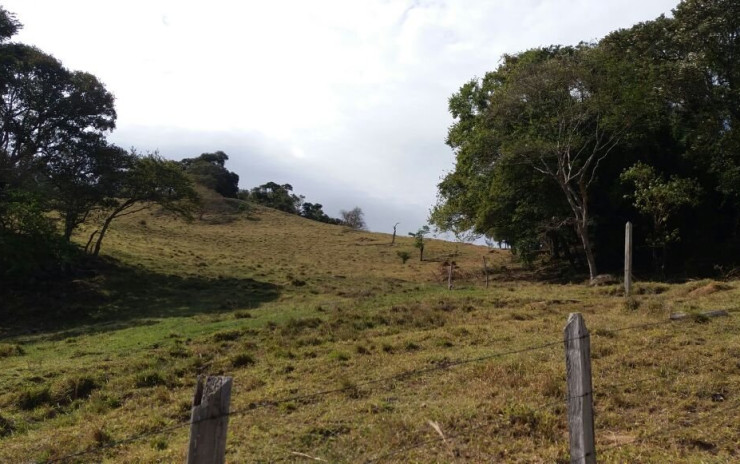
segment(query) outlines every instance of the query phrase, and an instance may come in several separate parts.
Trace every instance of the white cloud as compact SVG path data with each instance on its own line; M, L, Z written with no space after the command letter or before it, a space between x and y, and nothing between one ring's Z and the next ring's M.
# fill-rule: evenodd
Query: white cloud
M343 0L199 1L158 0L118 2L87 0L4 0L4 8L16 13L25 26L18 38L57 56L69 67L97 74L117 97L118 128L112 139L123 146L136 145L145 150L160 147L167 156L180 157L221 149L232 157L228 164L241 175L243 188L271 180L291 183L299 192L336 209L373 204L368 219L371 228L400 221L415 231L434 201L438 178L453 167L453 155L443 143L451 120L447 112L447 99L463 83L496 67L503 52L514 53L536 46L598 39L612 30L667 13L677 0L494 0L464 1ZM395 216L402 214L414 218L411 222Z

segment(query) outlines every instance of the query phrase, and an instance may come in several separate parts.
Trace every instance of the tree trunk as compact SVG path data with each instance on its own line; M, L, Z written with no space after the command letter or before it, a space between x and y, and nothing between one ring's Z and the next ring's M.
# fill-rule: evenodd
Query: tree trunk
M98 257L100 249L102 245L102 241L105 235L110 224L115 217L115 214L108 217L105 222L99 233L98 238L94 247L93 256Z
M422 246L418 249L420 249L420 261L423 261L423 257L424 247Z
M96 230L90 235L90 236L86 244L84 249L85 253L88 253L88 251L96 234L100 231Z
M581 239L584 249L589 269L590 279L593 280L597 274L597 270L595 260L590 242L588 235L588 231L585 225L580 233L581 235Z
M560 186L564 193L574 215L576 232L580 240L583 247L589 269L590 279L593 280L597 274L596 264L588 234L588 198L586 185L580 179L577 191L570 186L565 178L558 177L557 179Z
M582 219L576 221L576 231L581 241L587 261L589 269L590 279L593 280L597 274L597 270L595 260L589 238L588 234L587 219L587 212L584 210Z

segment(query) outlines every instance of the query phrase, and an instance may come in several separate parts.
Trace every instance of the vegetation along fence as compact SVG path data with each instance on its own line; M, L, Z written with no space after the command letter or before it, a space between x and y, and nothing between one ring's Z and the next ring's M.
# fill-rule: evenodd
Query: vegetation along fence
M125 439L109 442L74 453L40 462L46 464L92 459L94 455L132 442L190 427L190 438L187 456L187 464L224 463L227 443L227 429L229 418L247 415L257 409L275 407L287 403L299 403L363 387L379 386L472 363L480 363L500 358L523 355L562 346L565 350L567 392L566 397L540 406L532 412L544 411L567 403L571 463L596 463L597 452L652 438L656 434L643 434L628 442L616 441L597 450L594 438L594 415L590 349L591 337L581 313L571 313L568 318L563 340L555 340L536 345L492 353L477 357L446 361L430 366L311 393L264 399L240 409L229 409L232 381L231 377L198 377L190 420L131 436ZM400 447L369 456L363 461L367 464L403 459L403 455L415 449L472 437L490 424L469 427L459 433L443 434L436 422L428 422L438 434L433 438L421 438ZM617 328L600 328L602 332L613 334L624 331L634 331L666 324L679 324L730 315L725 311L711 311L694 316L675 314L667 320ZM607 391L617 388L633 387L666 378L662 373L625 382L601 384L600 389ZM302 458L325 462L325 459L297 451L292 451L269 461L278 462ZM671 426L660 428L658 434L667 437L686 425L677 423ZM702 365L715 364L719 365L734 361L736 357L731 353ZM722 407L722 413L729 419L740 405L740 401ZM699 417L699 420L709 417L711 412Z

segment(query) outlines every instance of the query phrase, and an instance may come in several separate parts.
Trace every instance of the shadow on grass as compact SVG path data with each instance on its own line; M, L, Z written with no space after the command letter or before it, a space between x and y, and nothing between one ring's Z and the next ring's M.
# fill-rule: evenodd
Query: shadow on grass
M156 323L154 319L172 317L185 317L200 314L211 314L238 309L256 309L262 304L276 299L279 295L280 286L247 278L217 278L160 274L142 268L127 266L110 258L94 262L77 276L35 283L23 289L0 289L0 340L21 335L58 333L60 339L85 333L102 332Z

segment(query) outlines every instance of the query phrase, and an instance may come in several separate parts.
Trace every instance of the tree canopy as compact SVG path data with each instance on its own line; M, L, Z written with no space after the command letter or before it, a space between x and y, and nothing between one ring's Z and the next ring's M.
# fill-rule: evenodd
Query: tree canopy
M202 185L215 191L225 197L232 198L236 198L239 192L239 176L235 173L230 171L225 168L225 162L230 158L222 151L217 151L213 153L204 153L196 158L187 158L182 160L181 163L186 173L190 175L194 180Z
M612 33L597 43L582 43L574 47L555 46L533 49L504 57L497 69L464 84L449 100L449 109L455 121L448 131L447 143L455 152L456 166L438 185L438 201L431 214L431 223L446 231L472 230L490 238L507 241L518 255L527 261L546 251L554 258L565 257L577 268L584 262L592 278L600 268L613 269L621 265L621 235L626 219L635 222L636 252L649 258L635 262L654 262L656 247L667 251L665 265L677 272L709 272L713 263L737 262L740 255L740 136L738 132L740 61L740 6L732 0L685 0L676 7L673 18L662 17ZM655 208L670 212L668 220L656 222ZM733 253L718 253L717 243ZM653 180L648 188L643 173Z

